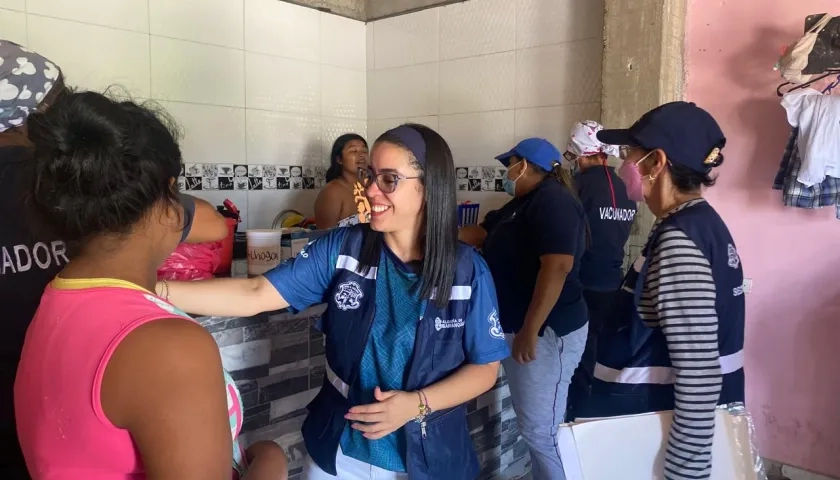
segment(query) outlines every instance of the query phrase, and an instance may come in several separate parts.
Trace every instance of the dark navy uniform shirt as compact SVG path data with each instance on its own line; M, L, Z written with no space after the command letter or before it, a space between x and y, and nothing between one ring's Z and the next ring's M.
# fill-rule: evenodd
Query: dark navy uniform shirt
M590 245L582 259L580 280L586 290L613 291L618 289L623 278L622 269L624 254L624 247L629 237L632 224L637 211L637 204L627 198L626 187L613 168L600 166L588 168L574 177L575 184L589 223L591 235Z
M570 255L574 257L574 266L568 274L558 301L548 316L540 335L546 326L550 326L559 337L579 329L586 324L588 317L578 276L586 242L585 228L586 222L583 207L573 194L555 179L549 177L524 196L512 200L499 210L488 214L482 226L488 233L483 248L484 255L494 279L499 303L501 324L506 333L515 333L521 328L533 295L540 266L540 257L549 254Z

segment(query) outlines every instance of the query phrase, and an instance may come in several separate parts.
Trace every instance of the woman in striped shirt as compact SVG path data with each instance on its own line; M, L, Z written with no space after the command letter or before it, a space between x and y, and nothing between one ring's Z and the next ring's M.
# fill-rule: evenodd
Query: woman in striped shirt
M723 220L702 197L702 188L714 185L712 170L723 162L721 151L727 141L712 115L692 103L674 102L653 109L627 130L605 130L597 134L603 143L622 146L620 174L631 199L645 202L657 218L642 254L627 274L610 318L612 322L598 340L598 355L591 395L579 416L597 417L674 410L674 418L667 444L664 475L666 479L709 479L716 406L744 400L743 342L745 313L741 262L731 236Z

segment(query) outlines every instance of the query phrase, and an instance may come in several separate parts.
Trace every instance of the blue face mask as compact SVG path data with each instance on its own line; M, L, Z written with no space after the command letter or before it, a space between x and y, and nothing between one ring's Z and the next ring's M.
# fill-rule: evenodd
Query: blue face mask
M505 192L511 196L515 196L515 181L514 181L509 178L505 177L503 180L503 188Z
M508 175L510 166L503 179L503 187L505 192L511 196L515 198L516 188L516 181L521 178L527 168L527 164L526 164L516 179L510 179Z

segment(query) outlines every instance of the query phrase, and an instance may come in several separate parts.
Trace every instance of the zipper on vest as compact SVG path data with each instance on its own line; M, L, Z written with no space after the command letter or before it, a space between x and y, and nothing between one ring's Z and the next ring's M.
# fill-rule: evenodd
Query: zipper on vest
M421 437L425 440L427 436L426 429L426 423L425 419L420 422L421 433ZM418 321L418 326L417 330L419 334L420 331L420 323L421 325L424 318L424 315L421 314ZM415 342L415 350L416 348L416 340Z
M364 355L366 344L369 339L370 334L374 321L376 313L375 312L376 310L375 305L372 309L371 321L369 323L365 337L365 343L355 363L356 368L353 377L348 385L353 385L358 378L361 367L361 361Z

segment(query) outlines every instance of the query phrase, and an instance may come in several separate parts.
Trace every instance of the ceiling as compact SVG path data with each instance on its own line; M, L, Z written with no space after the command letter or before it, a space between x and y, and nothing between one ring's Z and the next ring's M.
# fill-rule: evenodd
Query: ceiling
M468 0L282 0L292 3L312 8L361 21L367 22L409 13L448 4L462 2Z

